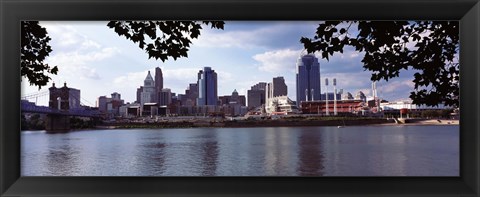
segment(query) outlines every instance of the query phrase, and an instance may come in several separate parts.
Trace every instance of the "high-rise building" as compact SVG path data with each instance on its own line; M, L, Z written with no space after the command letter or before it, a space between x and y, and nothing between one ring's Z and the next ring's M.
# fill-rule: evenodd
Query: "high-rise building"
M187 89L185 91L185 96L182 96L181 98L181 102L183 106L196 106L196 101L198 97L198 85L195 83L191 83Z
M167 106L171 104L172 102L172 93L170 89L166 88L164 88L160 93L160 101L159 105L163 106Z
M154 102L161 103L162 101L158 98L160 98L159 95L162 91L163 89L163 75L162 70L158 67L156 67L155 72L155 95Z
M317 59L314 54L302 54L297 60L296 67L297 65L296 80L296 86L297 106L300 106L302 101L320 100L321 89L320 86L320 65Z
M249 109L253 109L262 105L265 104L265 92L266 84L268 83L262 82L258 83L253 86L251 86L251 89L247 91L248 103L248 107Z
M197 104L198 106L209 105L217 105L218 96L217 91L217 73L209 67L204 67L204 69L199 71L198 76L198 95Z
M150 103L154 102L155 94L155 83L150 73L150 71L148 71L148 73L144 81L143 92L142 90L141 95L140 102L142 105L146 103Z
M136 95L136 103L141 103L141 94L143 91L143 86L139 86L141 87L137 88Z
M287 91L287 86L285 82L284 77L280 76L278 77L273 78L273 95L274 97L281 96L287 96L288 90Z
M283 77L277 77L272 79L274 80L266 85L265 90L265 100L271 99L271 98L283 96L287 96L287 87L285 83L285 81Z
M121 96L119 93L115 92L111 94L111 98L105 97L107 96L102 96L98 97L97 104L98 110L106 115L106 117L111 118L112 118L116 115L120 115L119 112L119 108L125 103L123 102L125 101L121 100Z

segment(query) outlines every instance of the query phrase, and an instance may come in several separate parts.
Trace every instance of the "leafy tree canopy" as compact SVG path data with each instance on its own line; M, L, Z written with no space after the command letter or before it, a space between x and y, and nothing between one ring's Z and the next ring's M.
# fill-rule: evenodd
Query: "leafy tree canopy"
M120 36L122 36L138 44L139 48L144 49L148 54L150 58L161 59L164 63L170 56L175 60L180 57L188 57L187 53L190 46L191 40L199 37L202 23L212 27L210 28L223 29L224 25L224 21L205 21L201 22L193 21L110 21L107 26L111 28Z
M459 21L420 21L416 22L402 21L327 21L318 25L315 37L311 38L302 37L300 41L304 44L305 49L310 53L318 51L323 59L327 59L337 53L342 53L345 46L353 46L356 51L366 53L361 61L365 70L372 71L371 81L388 80L399 76L401 70L416 70L413 76L414 88L410 95L414 104L425 104L429 106L434 106L440 103L451 106L458 106L459 88L459 63L456 55L459 50ZM359 32L351 33L355 31L349 28L356 23Z
M117 34L126 38L136 43L149 54L149 58L160 59L165 62L170 56L175 60L180 57L187 57L187 53L192 39L198 38L203 24L208 25L216 29L223 29L224 25L224 21L204 21L200 22L194 21L111 21L106 25L114 30ZM40 26L38 21L23 21L21 24L22 27L21 32L22 36L21 41L22 46L21 53L21 75L28 79L31 85L37 85L39 89L47 84L50 79L49 74L57 74L58 70L57 66L51 67L43 62L52 50L48 42L52 39L48 35L46 29Z
M57 74L58 70L57 66L51 67L43 62L52 50L50 44L49 46L50 37L48 37L46 29L40 26L37 21L21 21L21 76L26 77L29 81L31 85L35 85L39 87L39 89L47 84L47 82L51 79L48 75L49 73L53 74Z

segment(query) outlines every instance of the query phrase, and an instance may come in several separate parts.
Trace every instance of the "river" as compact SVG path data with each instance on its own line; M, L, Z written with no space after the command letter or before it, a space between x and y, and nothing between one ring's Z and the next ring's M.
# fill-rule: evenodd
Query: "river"
M61 134L48 134L43 131L22 131L21 136L21 176L28 176L459 176L459 125L447 126L350 126L342 128L332 127L272 127L250 128L196 128L174 129L132 129L92 130L74 131Z

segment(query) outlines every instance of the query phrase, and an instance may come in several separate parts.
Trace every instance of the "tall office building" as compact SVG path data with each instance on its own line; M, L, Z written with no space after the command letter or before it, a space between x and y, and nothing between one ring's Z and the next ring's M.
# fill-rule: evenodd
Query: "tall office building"
M296 86L297 106L301 106L301 101L312 100L320 100L321 89L320 86L320 65L317 59L314 54L302 54L297 60L296 67L297 65L296 82Z
M143 91L143 86L139 86L141 87L137 88L136 95L136 101L137 103L141 103L141 94Z
M154 102L155 94L155 83L150 73L150 71L148 71L148 73L144 81L144 85L141 94L140 102L142 105L146 103L150 103Z
M158 104L162 106L167 106L171 104L172 102L172 93L170 89L166 88L164 88L160 93L160 101L162 101Z
M198 106L209 105L217 105L218 96L217 91L217 73L209 67L204 67L204 69L199 71L198 76L198 95L197 104Z
M287 91L287 86L285 82L284 77L280 76L278 77L273 78L273 95L274 97L281 96L287 96L288 90Z
M248 103L248 107L251 109L258 107L264 104L265 104L265 90L267 83L263 82L261 82L251 87L251 89L247 91Z
M190 83L188 88L185 91L185 97L184 95L181 99L182 105L187 106L196 106L196 102L198 98L198 87L197 83Z
M155 72L155 95L154 102L160 103L162 102L160 98L160 93L162 92L163 86L163 75L162 70L158 67L156 67Z

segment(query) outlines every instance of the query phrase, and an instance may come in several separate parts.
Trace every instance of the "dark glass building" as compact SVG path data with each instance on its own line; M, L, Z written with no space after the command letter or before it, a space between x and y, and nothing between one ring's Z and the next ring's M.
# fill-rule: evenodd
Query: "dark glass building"
M320 100L321 89L320 86L320 66L317 58L312 54L303 54L297 59L296 80L296 91L297 106L300 106L302 101Z
M209 67L204 67L204 69L199 71L198 76L198 93L197 106L210 105L217 105L218 96L217 89L217 73Z

